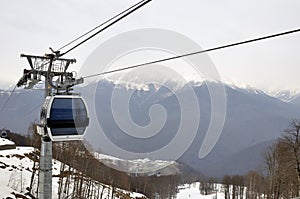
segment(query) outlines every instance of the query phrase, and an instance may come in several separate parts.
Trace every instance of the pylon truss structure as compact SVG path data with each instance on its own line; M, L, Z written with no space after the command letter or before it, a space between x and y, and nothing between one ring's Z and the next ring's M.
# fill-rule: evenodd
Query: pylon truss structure
M42 77L44 77L46 84L45 84L48 88L55 89L57 94L61 92L67 93L71 90L73 86L78 84L83 83L83 78L75 79L73 72L67 72L68 67L77 61L74 59L69 59L57 58L56 54L46 54L45 56L41 56L29 55L21 54L21 57L27 58L27 60L31 68L32 69L24 69L23 75L17 84L18 87L23 86L28 89L33 88L36 84L42 80Z

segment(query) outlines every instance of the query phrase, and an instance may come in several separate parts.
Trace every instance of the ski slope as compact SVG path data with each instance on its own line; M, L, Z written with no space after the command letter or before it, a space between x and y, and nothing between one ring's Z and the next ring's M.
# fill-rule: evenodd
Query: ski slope
M197 182L196 183L184 185L180 187L179 188L179 192L177 195L176 199L224 199L224 193L220 192L221 190L221 185L219 184L217 184L217 190L215 193L207 195L204 195L200 194L200 190L199 189L200 184L201 183Z

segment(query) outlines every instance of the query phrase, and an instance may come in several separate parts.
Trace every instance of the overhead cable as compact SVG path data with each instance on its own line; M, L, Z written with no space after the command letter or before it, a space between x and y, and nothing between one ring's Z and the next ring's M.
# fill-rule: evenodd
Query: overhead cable
M128 10L125 14L125 11L121 16L110 23L102 28L98 31L93 34L85 39L68 50L61 54L60 53L60 57L63 56L73 50L89 40L105 30L119 21L127 16L131 14L148 3L153 0L144 0L137 4L136 5L138 6L131 6L134 8Z
M137 6L146 0L143 0L139 2L130 7L116 15L112 17L104 22L100 24L83 34L69 42L58 49L57 51L59 51L64 48L68 46L82 38L92 32L106 24L120 16L133 8Z
M170 57L156 60L130 66L113 70L103 72L95 74L85 76L82 78L89 78L108 74L122 71L126 70L140 67L148 65L153 64L164 62L172 60L186 57L204 53L209 52L215 51L223 49L232 47L246 44L269 39L282 36L291 34L295 33L300 32L300 29L296 29L288 31L279 33L261 37L253 39L251 39L235 43L224 45L207 49L189 53L184 54Z

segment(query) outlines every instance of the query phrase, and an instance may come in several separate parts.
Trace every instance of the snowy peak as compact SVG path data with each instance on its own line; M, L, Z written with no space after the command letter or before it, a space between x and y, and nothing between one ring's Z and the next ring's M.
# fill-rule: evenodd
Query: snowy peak
M239 91L243 93L256 94L261 94L266 95L266 92L262 90L256 88L248 85L242 85L228 84L224 84L227 86L233 89L234 90L235 90Z
M293 100L293 98L295 98L298 94L298 93L294 91L295 92L288 90L283 90L275 92L272 95L277 98L285 102L289 102Z
M225 88L228 87L234 90L239 91L243 93L268 95L276 98L282 101L286 102L290 102L296 98L300 97L300 93L296 91L285 90L273 91L265 91L249 85L243 84L237 84L225 82L211 81L207 80L199 81L192 81L184 82L173 80L165 80L161 82L144 82L138 79L137 80L133 79L129 81L118 81L111 79L103 79L99 81L88 81L82 85L78 85L76 88L80 90L92 84L96 84L97 85L101 84L112 85L116 88L124 88L128 90L133 90L131 89L142 91L150 91L148 90L158 91L162 86L166 87L175 91L179 90L187 86L198 87L202 86L206 84L223 84ZM28 89L18 88L13 92L16 94L26 91L30 92L34 92L34 90L43 90L44 86L43 82L36 85L33 90ZM0 88L0 95L4 96L11 95L13 88L12 84L7 88Z

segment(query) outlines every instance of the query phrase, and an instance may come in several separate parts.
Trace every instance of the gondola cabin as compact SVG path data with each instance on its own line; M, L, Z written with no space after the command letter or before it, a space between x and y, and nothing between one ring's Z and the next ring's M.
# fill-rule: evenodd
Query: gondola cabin
M2 130L1 132L1 136L2 138L6 138L7 136L8 135L6 130Z
M41 123L46 129L48 134L52 141L63 141L78 140L82 140L86 129L89 123L88 112L84 101L81 96L65 95L57 95L53 96L49 96L46 98L41 111Z

